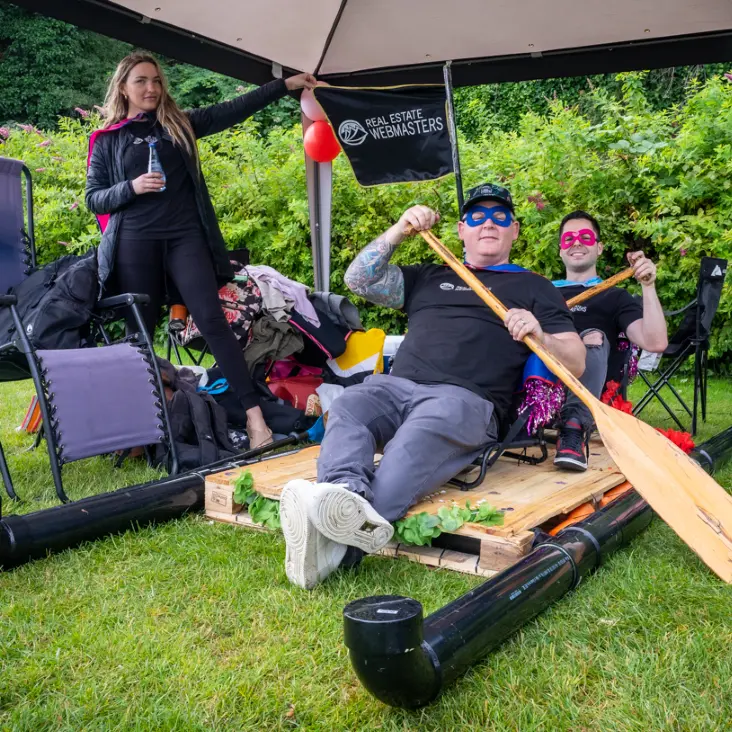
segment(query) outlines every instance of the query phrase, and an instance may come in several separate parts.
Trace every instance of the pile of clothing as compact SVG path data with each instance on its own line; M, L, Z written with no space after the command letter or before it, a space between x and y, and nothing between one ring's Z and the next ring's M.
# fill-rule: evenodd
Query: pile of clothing
M347 386L363 381L370 374L383 371L384 332L375 328L365 332L357 307L345 297L329 292L311 292L308 287L285 276L272 267L247 265L238 268L233 281L220 288L219 295L222 308L242 346L247 365L262 395L261 406L268 425L276 435L308 429ZM219 369L197 368L198 389L211 395L226 411L232 440L238 449L243 449L246 416ZM180 339L182 343L194 348L203 348L203 342L194 322L189 316Z

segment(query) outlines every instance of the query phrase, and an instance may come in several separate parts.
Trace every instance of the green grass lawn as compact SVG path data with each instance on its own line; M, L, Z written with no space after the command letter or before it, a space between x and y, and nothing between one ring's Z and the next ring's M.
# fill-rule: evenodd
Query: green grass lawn
M284 545L281 537L210 522L199 515L86 545L0 575L0 729L25 730L198 729L421 730L732 730L732 588L721 583L659 520L571 594L529 624L452 686L432 705L415 713L391 709L371 698L353 675L342 640L341 610L348 601L370 594L395 593L415 597L430 613L481 581L475 577L428 569L405 561L368 558L357 573L336 575L310 594L289 585L284 573ZM5 513L33 511L56 503L45 451L18 454L31 443L27 435L15 433L31 394L28 383L0 386L0 431L23 504L2 503ZM101 457L66 467L66 491L75 498L149 480L158 474L143 467L128 465L117 471ZM709 419L698 437L699 442L732 424L732 391L728 380L710 382ZM655 406L644 416L657 426L674 427ZM732 487L732 466L716 476L726 488Z

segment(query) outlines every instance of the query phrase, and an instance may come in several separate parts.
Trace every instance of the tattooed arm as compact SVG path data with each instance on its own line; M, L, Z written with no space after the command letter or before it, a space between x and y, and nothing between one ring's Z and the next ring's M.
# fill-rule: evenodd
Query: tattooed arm
M396 224L362 250L350 265L345 275L345 283L350 290L373 303L399 309L403 308L405 292L403 274L399 267L388 262L401 242L408 236L404 232L410 227L417 231L429 229L439 220L439 214L424 206L416 206L407 210Z

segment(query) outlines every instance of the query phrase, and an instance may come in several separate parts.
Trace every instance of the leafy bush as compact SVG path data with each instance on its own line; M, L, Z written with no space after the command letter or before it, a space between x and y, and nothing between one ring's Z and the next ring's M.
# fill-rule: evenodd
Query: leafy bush
M710 255L732 259L732 86L721 77L696 84L686 104L659 111L650 104L643 87L644 74L621 75L621 97L598 87L584 96L581 109L552 100L547 115L524 114L517 131L490 130L478 140L460 139L465 187L487 180L498 180L511 187L523 231L514 253L514 261L552 278L562 273L557 244L557 225L567 211L580 207L595 214L603 227L603 275L623 268L625 252L640 247L659 263L658 288L663 305L671 310L694 298L700 256ZM300 127L270 129L265 136L256 120L200 141L201 159L225 238L231 247L249 246L253 262L270 264L291 277L312 285L312 263ZM35 173L37 237L44 262L67 250L80 251L99 240L96 225L82 203L87 139L98 118L61 119L58 131L47 134L12 126L0 154L23 159ZM331 280L334 291L344 292L343 273L358 250L389 226L409 204L422 203L438 208L444 216L436 232L456 253L461 251L455 228L456 200L452 176L435 182L363 189L357 184L343 155L334 162ZM732 355L730 282L726 284L712 340L712 358L728 364ZM364 308L364 323L398 333L405 327L404 314L370 305ZM402 245L393 259L399 264L435 259L419 237Z

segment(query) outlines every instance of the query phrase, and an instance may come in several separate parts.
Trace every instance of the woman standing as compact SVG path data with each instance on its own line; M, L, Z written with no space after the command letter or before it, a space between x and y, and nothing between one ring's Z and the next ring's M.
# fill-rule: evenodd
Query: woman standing
M218 299L219 284L233 277L233 270L199 164L196 140L236 125L293 89L312 88L317 81L311 74L302 74L283 80L275 80L233 100L205 108L182 112L169 94L164 76L156 58L144 53L133 53L121 61L110 83L104 106L105 126L91 137L85 198L87 206L99 219L103 234L98 253L100 283L116 292L146 293L151 299L143 311L148 332L153 333L166 295L166 282L173 283L231 386L247 411L247 430L252 448L265 444L273 438L260 410L258 394L248 371L239 342L226 321ZM151 146L155 149L165 175L147 170ZM128 330L136 330L135 324L128 321Z

